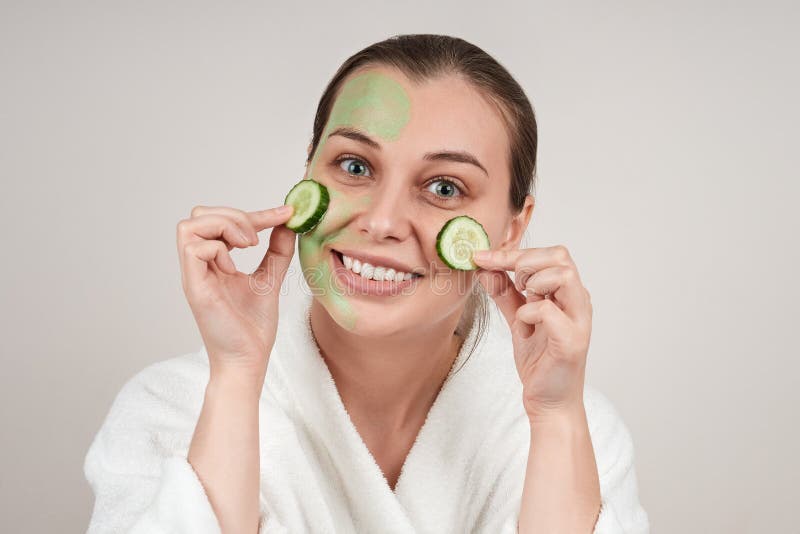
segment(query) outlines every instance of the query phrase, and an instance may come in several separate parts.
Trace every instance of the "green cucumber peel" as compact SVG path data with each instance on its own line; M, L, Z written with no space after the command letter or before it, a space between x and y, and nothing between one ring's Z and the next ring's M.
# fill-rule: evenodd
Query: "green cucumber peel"
M286 223L286 227L298 234L307 233L316 227L322 219L328 208L330 201L330 195L326 186L312 179L303 179L292 187L286 196L284 204L293 206L294 212L292 216Z

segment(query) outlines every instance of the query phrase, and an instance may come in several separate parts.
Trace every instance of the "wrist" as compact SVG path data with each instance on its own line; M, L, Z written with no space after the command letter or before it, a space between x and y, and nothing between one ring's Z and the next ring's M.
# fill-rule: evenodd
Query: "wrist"
M564 429L578 426L582 427L587 424L587 420L584 403L580 402L561 406L557 408L552 408L528 412L529 423L531 427L542 428Z
M220 394L230 397L237 397L243 400L253 399L257 400L260 398L265 378L265 373L250 370L226 368L216 368L210 374L209 381L206 390L207 395L216 395Z

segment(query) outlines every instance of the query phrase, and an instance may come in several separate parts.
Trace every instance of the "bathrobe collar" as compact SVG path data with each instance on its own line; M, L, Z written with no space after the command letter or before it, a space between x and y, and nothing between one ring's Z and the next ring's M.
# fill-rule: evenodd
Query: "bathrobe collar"
M473 384L486 336L478 343L469 359L469 347L473 345L477 332L473 325L405 461L394 491L390 487L378 464L358 432L345 408L328 367L320 353L310 326L310 297L295 313L282 314L276 344L281 350L271 356L269 367L277 365L286 378L286 386L292 397L304 431L313 434L314 454L333 472L336 488L329 488L333 492L343 492L347 503L362 503L347 512L360 524L359 531L397 525L397 533L414 531L406 506L421 510L429 508L430 502L414 503L416 479L423 476L427 487L437 480L446 481L452 465L441 454L448 446L463 447L464 442L459 443L458 429L470 425L469 407L461 405L457 411L451 410L454 402L462 403L472 396L463 390Z

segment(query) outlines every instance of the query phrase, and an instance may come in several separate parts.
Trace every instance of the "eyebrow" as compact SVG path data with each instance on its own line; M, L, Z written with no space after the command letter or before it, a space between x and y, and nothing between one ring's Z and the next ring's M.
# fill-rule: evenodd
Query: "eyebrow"
M488 176L488 172L478 159L468 152L464 151L439 151L426 153L422 158L428 161L449 161L474 165L479 168ZM365 144L376 150L381 150L381 145L360 131L356 129L348 127L339 127L332 131L327 137L329 138L336 135L351 139L358 142Z

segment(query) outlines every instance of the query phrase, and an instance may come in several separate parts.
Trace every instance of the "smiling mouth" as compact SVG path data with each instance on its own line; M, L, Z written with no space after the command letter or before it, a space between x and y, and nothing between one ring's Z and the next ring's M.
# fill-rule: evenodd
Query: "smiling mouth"
M357 276L366 281L385 282L389 282L397 284L409 282L422 277L420 273L402 271L391 267L378 264L374 264L356 257L346 255L339 251L332 249L332 252L342 266L352 275Z

